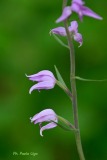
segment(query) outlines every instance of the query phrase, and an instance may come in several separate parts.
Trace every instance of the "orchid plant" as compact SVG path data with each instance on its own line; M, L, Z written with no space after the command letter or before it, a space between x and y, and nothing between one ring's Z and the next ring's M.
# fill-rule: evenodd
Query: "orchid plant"
M43 89L47 90L49 89L53 89L56 83L60 88L62 88L67 95L70 99L72 103L73 114L74 120L74 124L56 114L52 109L46 109L35 115L31 118L29 119L35 124L39 123L40 129L40 135L43 136L42 131L50 129L59 126L65 130L73 131L75 135L75 138L78 152L80 160L85 160L85 158L82 147L80 132L78 116L77 92L76 87L76 79L82 80L85 81L95 81L97 80L92 80L84 79L75 75L75 54L74 50L73 41L74 40L79 43L79 47L81 47L83 43L83 39L82 36L83 35L78 32L78 24L77 20L71 21L72 16L72 12L76 12L78 14L80 21L83 21L83 16L88 16L102 21L102 17L97 14L89 8L85 6L85 3L81 0L72 0L71 5L67 7L68 2L67 0L63 0L62 9L62 13L60 17L56 20L56 23L63 22L64 22L64 27L61 26L53 29L49 33L54 36L54 37L60 44L68 49L69 49L70 55L70 79L71 89L68 88L56 66L55 67L57 77L56 79L54 75L51 71L47 70L44 70L32 75L26 75L29 79L29 80L38 82L38 83L32 86L29 91L30 95L33 90L39 90L39 91ZM60 36L67 37L67 39L68 45L64 44L59 37ZM43 122L49 122L45 126L41 126ZM68 20L70 20L70 27L68 21ZM101 81L103 80L99 80L97 81Z

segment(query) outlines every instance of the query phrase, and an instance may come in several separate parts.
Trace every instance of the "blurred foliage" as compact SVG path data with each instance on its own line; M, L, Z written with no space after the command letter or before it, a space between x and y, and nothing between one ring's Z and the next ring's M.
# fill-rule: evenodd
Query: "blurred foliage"
M48 0L44 2L43 0L0 0L0 67L1 71L0 78L0 153L0 160L28 159L49 160L69 159L78 160L78 156L73 133L65 132L58 127L52 130L46 131L44 133L44 138L40 137L38 125L31 124L29 118L43 109L48 108L54 109L56 113L71 121L73 121L71 104L69 100L63 92L57 86L52 90L37 92L39 91L34 91L30 96L28 93L29 88L34 84L25 77L25 74L33 74L41 70L46 69L51 70L55 75L54 66L55 64L57 66L68 86L70 86L69 81L69 54L67 49L60 46L49 34L50 29L64 24L56 24L54 23L61 13L61 5L62 1L53 1ZM82 140L85 155L87 160L103 160L107 159L107 92L107 82L100 83L94 82L87 82L77 81L78 102L79 108L79 116ZM107 78L107 46L106 42L107 32L107 15L106 11L107 1L103 0L89 0L91 1L86 0L86 4L104 18L102 22L88 17L84 17L84 21L79 23L79 31L83 36L84 42L82 47L78 49L78 44L74 42L76 54L76 71L77 75L85 78L100 79ZM32 152L39 154L36 156L13 156L13 152ZM77 15L73 13L71 19L78 19Z

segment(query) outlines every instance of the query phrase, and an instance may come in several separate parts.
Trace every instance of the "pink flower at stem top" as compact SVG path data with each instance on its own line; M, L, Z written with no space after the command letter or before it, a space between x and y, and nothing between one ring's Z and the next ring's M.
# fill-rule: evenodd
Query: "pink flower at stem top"
M56 23L58 23L65 20L70 17L70 14L71 16L72 12L76 12L79 16L79 17L82 22L83 16L87 16L97 19L102 20L102 17L97 14L89 8L83 5L86 4L82 1L84 0L72 0L71 6L66 6L63 10L62 14L56 21Z

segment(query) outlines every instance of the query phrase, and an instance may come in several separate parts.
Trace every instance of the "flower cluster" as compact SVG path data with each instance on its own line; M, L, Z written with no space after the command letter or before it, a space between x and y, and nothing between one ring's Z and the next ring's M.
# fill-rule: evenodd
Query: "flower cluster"
M64 7L63 12L62 10L62 15L56 20L56 24L57 23L64 21L70 17L72 13L72 12L76 12L79 16L80 20L82 21L84 15L87 16L92 17L96 19L102 20L102 17L97 14L87 7L83 5L86 4L81 0L72 0L71 6L68 6ZM72 21L71 24L68 29L69 29L69 31L71 34L71 39L72 37L75 41L79 42L80 46L81 46L83 42L82 37L83 36L79 33L78 32L78 23L76 21ZM49 32L53 32L51 33L56 34L62 36L67 36L67 35L66 31L64 27L58 27L53 29Z
M37 83L32 86L29 91L30 95L33 90L37 90L39 91L43 89L47 90L50 89L54 88L55 84L59 82L63 82L58 85L61 86L66 93L67 91L69 96L70 94L70 99L72 94L71 93L66 86L62 78L58 72L57 70L56 73L58 73L57 78L58 76L58 80L61 79L58 82L51 71L47 70L44 70L32 75L26 75L30 81L37 82ZM91 8L86 7L84 2L82 1L84 0L72 0L72 2L70 6L68 6L64 7L61 16L55 21L58 23L63 21L68 22L66 21L72 14L72 12L74 12L78 14L79 18L82 22L83 18L83 16L87 16L100 20L102 20L102 17L97 14L90 9ZM57 126L58 124L58 117L55 112L51 109L46 109L38 113L31 118L30 117L32 123L36 124L38 123L40 127L40 135L43 136L42 132L45 130L53 128ZM66 30L64 27L58 27L51 30L50 33L52 33L56 35L65 36L69 36L67 35L69 33L70 38L75 40L76 41L81 45L79 45L80 47L83 43L82 35L78 32L78 25L77 21L72 21L68 27L68 28L66 26ZM44 122L50 122L44 126L42 126L43 121ZM67 124L68 122L64 120L66 123ZM67 34L67 29L68 29L68 33ZM69 127L69 124L68 125Z
M71 12L76 12L79 16L80 20L82 20L84 15L87 16L97 19L102 20L102 17L97 14L94 12L89 8L83 5L86 4L81 0L72 0L71 6L66 6L63 10L62 14L56 21L57 23L65 20L73 13Z
M42 70L44 71L41 71L35 74L31 75L26 75L29 79L29 80L38 82L38 83L34 85L30 88L29 93L32 94L30 93L34 90L40 90L44 89L46 90L54 88L56 81L55 77L54 77L53 73L47 70ZM35 125L36 124L39 123L40 129L40 135L43 136L42 132L44 131L42 130L45 130L53 128L57 126L57 124L53 122L58 122L57 116L53 110L51 109L46 109L44 110L39 113L33 116L35 117L31 118L30 118L32 123L33 121ZM50 123L42 127L41 124L42 126L42 122L50 122Z

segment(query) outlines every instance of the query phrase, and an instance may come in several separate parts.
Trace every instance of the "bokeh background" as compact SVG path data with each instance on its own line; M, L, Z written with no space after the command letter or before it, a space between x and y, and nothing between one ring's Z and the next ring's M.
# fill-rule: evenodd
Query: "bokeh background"
M70 87L69 80L69 54L67 49L59 45L49 33L49 30L63 24L55 24L55 20L60 16L62 0L56 1L44 0L0 0L0 103L0 160L20 160L26 159L33 160L35 159L40 160L60 160L58 159L66 160L79 160L78 156L73 133L64 131L58 127L48 131L44 131L44 137L41 137L39 133L39 127L30 123L29 117L31 117L38 112L46 108L52 108L56 113L73 122L72 113L72 107L68 98L62 90L56 86L53 90L43 91L39 92L35 90L30 96L28 92L33 83L26 78L24 74L33 74L41 70L47 69L52 71L55 75L54 64L59 69L68 86ZM107 159L107 82L87 82L77 81L78 102L79 108L79 119L81 131L82 142L85 154L87 160L103 160ZM102 22L88 17L84 17L84 21L79 23L79 32L82 33L84 42L82 47L78 49L78 44L74 42L76 54L76 74L81 77L95 79L100 79L107 78L107 5L107 1L103 0L86 0L86 5L98 13L104 18ZM22 153L30 152L39 153L35 156L18 156L13 155L13 152ZM78 16L74 12L71 18L73 21L74 19L78 20Z

